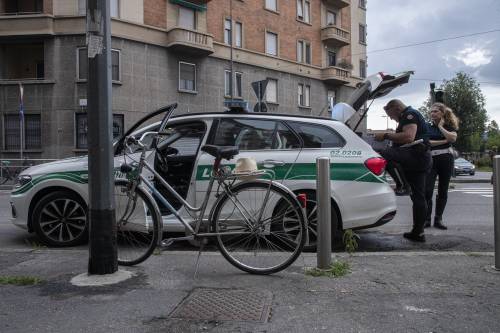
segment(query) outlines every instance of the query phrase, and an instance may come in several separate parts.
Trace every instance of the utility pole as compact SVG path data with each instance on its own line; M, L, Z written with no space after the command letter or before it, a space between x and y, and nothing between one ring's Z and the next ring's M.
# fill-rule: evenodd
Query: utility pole
M112 274L118 270L117 261L116 229L114 203L114 191L112 135L111 61L110 12L110 0L87 0L87 15L86 19L87 27L88 75L87 89L88 99L88 105L89 189L90 204L89 208L90 226L88 274Z
M231 104L233 100L233 82L234 78L233 69L233 39L234 35L233 30L232 6L232 0L228 0L230 1L230 39L229 37L230 43L230 92Z

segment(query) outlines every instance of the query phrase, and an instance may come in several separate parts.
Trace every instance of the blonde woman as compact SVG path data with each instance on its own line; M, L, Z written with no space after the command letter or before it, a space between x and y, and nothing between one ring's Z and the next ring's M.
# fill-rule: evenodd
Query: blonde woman
M439 176L438 185L438 192L436 196L434 227L439 229L446 230L447 228L442 221L442 217L447 201L448 188L454 165L454 158L451 149L451 144L456 141L459 121L451 109L442 103L434 103L431 108L431 121L428 128L429 140L431 147L431 153L433 161L433 166L427 177L426 188L427 214L425 224L426 228L431 226L432 206L432 200L435 181L437 176Z

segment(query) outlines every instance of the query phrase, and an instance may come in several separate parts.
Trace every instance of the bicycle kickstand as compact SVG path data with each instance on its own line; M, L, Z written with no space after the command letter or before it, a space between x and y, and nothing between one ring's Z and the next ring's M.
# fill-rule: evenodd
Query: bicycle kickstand
M194 275L193 277L196 281L197 277L198 269L199 269L199 265L201 254L203 250L206 243L207 243L207 239L206 238L202 238L200 244L200 245L196 262Z

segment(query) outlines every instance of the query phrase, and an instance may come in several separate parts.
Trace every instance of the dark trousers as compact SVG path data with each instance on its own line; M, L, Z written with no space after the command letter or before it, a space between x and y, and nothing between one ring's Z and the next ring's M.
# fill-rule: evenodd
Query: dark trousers
M387 160L389 164L398 163L401 167L404 173L406 179L411 187L412 193L410 197L413 204L413 227L412 232L418 234L422 234L424 230L424 225L427 212L427 203L425 197L426 176L430 169L432 164L432 159L430 155L430 151L426 148L419 147L409 148L392 147L380 152L381 156ZM388 171L392 169L389 165Z
M435 219L441 220L447 201L449 184L453 170L454 163L453 154L444 154L433 156L433 165L427 177L426 184L426 195L427 209L426 220L431 221L432 209L433 204L432 199L436 177L439 176L438 185L438 191L436 196Z

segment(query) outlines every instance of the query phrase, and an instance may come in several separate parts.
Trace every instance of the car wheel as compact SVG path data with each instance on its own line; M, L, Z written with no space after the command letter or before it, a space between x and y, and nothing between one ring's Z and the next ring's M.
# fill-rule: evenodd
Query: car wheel
M87 205L78 195L72 192L63 190L50 193L44 196L34 208L32 216L32 225L34 230L42 242L50 246L62 247L78 245L87 241L88 237Z
M306 212L308 227L308 232L309 236L305 243L304 250L307 251L316 251L317 243L317 226L318 222L317 217L317 209L316 192L311 191L303 192L297 192L306 194ZM342 230L339 229L339 217L336 210L334 205L331 203L331 216L332 224L331 222L332 242L332 250L338 250L343 249L344 246L342 238Z
M471 172L470 175L473 176L475 175L475 172Z

